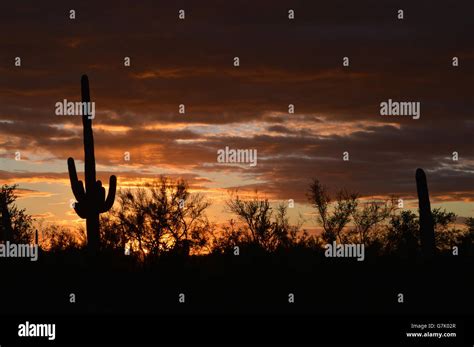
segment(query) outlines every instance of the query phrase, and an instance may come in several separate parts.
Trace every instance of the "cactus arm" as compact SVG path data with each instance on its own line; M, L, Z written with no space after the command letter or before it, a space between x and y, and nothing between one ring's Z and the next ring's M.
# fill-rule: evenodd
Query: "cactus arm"
M70 181L72 190L75 197L77 201L83 201L85 198L85 193L84 189L83 182L78 180L75 164L74 159L72 158L68 158L68 168Z
M96 183L96 189L97 197L96 197L101 204L105 201L105 189L102 185L102 183L99 179Z
M78 202L77 201L74 205L74 209L78 216L83 219L86 219L88 214L86 208L82 203Z
M103 207L104 207L102 212L105 212L111 209L114 203L116 191L116 186L117 180L115 175L111 175L109 181L109 189L108 194Z

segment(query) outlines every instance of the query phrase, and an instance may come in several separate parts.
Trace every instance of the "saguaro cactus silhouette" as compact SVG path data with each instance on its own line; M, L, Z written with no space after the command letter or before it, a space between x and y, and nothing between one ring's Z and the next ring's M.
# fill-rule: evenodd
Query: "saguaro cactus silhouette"
M418 168L416 171L416 175L417 191L419 203L419 212L420 236L422 252L423 257L428 258L434 255L435 251L435 243L434 224L433 217L431 211L427 181L425 173L422 169Z
M81 87L82 99L84 111L82 116L84 151L85 157L84 161L85 167L85 189L82 181L78 180L75 164L73 158L68 158L68 168L72 191L77 201L74 205L74 208L79 217L86 219L87 235L87 244L88 248L91 253L96 253L99 248L100 237L99 230L99 214L108 211L113 205L115 199L116 185L116 178L114 175L110 176L109 185L109 191L106 199L105 196L105 191L100 180L96 180L96 175L94 145L92 126L92 120L87 111L88 109L85 103L90 103L89 83L87 75L83 75L81 79Z

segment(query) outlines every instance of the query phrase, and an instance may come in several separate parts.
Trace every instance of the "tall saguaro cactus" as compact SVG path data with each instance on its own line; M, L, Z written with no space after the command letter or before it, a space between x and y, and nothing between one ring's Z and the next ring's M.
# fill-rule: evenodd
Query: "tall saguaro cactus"
M109 185L109 191L107 196L100 180L96 180L96 174L94 148L94 143L92 127L92 120L87 111L88 109L85 103L90 103L89 83L87 75L83 75L81 79L81 87L82 99L84 111L82 116L83 130L83 137L85 160L85 189L82 181L78 180L75 164L73 158L68 158L68 168L72 191L77 201L74 205L74 208L79 217L86 219L87 235L87 245L90 252L94 254L98 252L100 239L99 228L99 214L108 211L113 205L115 199L116 185L116 176L110 176Z
M421 242L422 254L424 258L429 258L433 256L435 252L435 241L434 224L433 217L431 211L427 181L425 173L422 169L418 168L416 171L416 175L417 191L419 203L419 212L420 236Z

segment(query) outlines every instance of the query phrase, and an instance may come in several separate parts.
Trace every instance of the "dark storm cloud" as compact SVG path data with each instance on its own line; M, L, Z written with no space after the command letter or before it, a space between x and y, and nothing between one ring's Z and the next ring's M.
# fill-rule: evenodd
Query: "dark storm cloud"
M418 166L427 169L435 194L450 194L460 199L471 196L473 164L472 135L474 56L470 2L346 1L184 1L179 3L107 1L54 1L43 3L25 1L14 5L0 4L0 30L9 34L0 36L0 121L0 141L3 150L18 150L18 143L28 149L42 149L62 160L69 156L82 157L81 133L69 127L81 125L78 117L59 117L54 114L54 104L64 99L76 101L80 98L79 76L87 72L91 83L91 95L97 106L96 125L128 127L124 132L95 129L97 159L102 164L119 164L124 151L132 151L132 165L139 167L162 165L220 172L235 171L261 179L264 188L282 197L294 195L302 201L310 177L317 177L335 187L347 186L363 194L413 194L413 172ZM259 149L259 164L251 170L216 164L216 150L226 147ZM388 99L421 102L421 119L379 116L379 103ZM218 132L204 135L192 128L181 129L181 123L192 124L239 126L251 122L261 123L264 130L242 137ZM332 121L341 133L322 131ZM177 21L177 10L186 9L186 21ZM16 55L22 57L22 68L13 67L13 59ZM397 21L395 13L401 7L405 12L405 20ZM449 160L453 151L460 152L460 164ZM288 22L287 10L295 9L296 19ZM460 58L460 67L450 66L453 55ZM343 56L350 57L350 68L342 68ZM240 57L241 66L235 69L232 64L234 56ZM178 104L186 104L186 115L178 114ZM343 151L350 152L350 162L341 161ZM68 19L69 9L76 9L76 20ZM131 67L123 67L124 56L131 57ZM295 105L295 115L286 115L290 103ZM360 124L360 128L342 132L353 124ZM175 129L161 129L160 125L175 125Z

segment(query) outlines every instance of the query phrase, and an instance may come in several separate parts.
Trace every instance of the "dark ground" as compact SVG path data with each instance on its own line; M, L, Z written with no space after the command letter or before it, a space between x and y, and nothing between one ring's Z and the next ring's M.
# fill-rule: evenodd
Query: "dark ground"
M36 263L25 260L16 263L10 260L0 263L3 279L0 288L0 297L3 298L1 314L20 313L30 314L35 313L67 314L86 313L152 313L205 313L244 314L315 313L327 315L354 314L471 314L474 310L474 283L472 279L473 259L453 256L439 256L427 264L418 259L374 258L361 262L351 259L328 259L308 254L234 256L224 255L159 259L155 264L137 268L124 256L118 258L106 257L92 261L90 266L82 255L43 255ZM183 305L177 301L179 293L185 293L186 301ZM288 293L295 294L295 304L288 303ZM69 293L76 294L76 303L69 303ZM398 293L404 293L404 304L398 303Z

